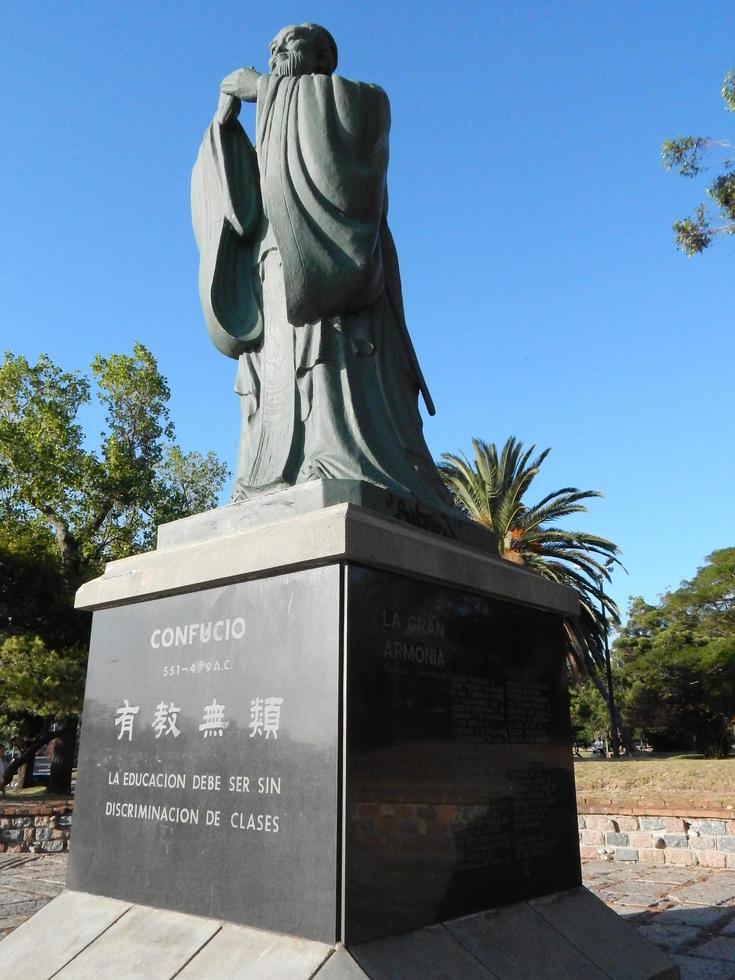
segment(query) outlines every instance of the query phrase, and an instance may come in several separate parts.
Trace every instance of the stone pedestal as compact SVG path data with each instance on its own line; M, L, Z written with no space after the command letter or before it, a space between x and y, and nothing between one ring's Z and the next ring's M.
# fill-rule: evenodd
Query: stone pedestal
M576 818L563 661L562 614L575 612L575 596L480 551L346 503L254 529L221 535L210 523L207 540L193 540L185 522L158 535L166 544L158 552L115 563L80 591L79 605L95 609L79 771L75 832L68 885L80 891L226 920L325 942L362 942L580 884ZM233 509L224 509L219 528L230 532Z
M625 927L582 889L564 666L563 617L576 614L576 595L483 551L483 539L461 544L442 525L427 532L349 501L254 527L231 509L162 530L158 551L113 563L78 594L78 606L95 610L66 903L97 897L115 924L90 942L79 958L97 978L116 929L124 934L127 917L178 929L191 945L190 917L205 917L215 928L182 974L262 976L313 977L317 958L320 977L506 976L495 961L517 961L522 976L539 975L542 964L555 962L571 976L613 975L572 936L575 902L608 923L608 941ZM664 958L635 938L638 967L622 953L627 977L672 976ZM267 948L285 958L276 973L258 973L263 943L257 929L275 934ZM547 944L515 950L519 931L531 927ZM502 935L515 937L504 954Z

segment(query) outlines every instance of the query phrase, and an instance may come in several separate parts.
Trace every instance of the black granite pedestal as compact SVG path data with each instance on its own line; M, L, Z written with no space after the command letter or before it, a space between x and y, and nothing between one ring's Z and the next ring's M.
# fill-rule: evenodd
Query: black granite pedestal
M98 611L94 619L69 886L82 891L212 917L326 942L361 942L577 885L580 879L561 620L558 615L349 563L341 563Z
M345 569L346 593L344 787L344 935L348 944L400 932L577 885L581 882L561 616L356 565Z
M582 888L565 675L564 618L577 612L575 594L443 532L417 528L349 501L254 527L229 511L165 533L156 552L112 563L103 576L79 590L77 605L94 611L68 883L69 889L4 952L39 965L37 976L125 976L134 955L146 980L170 975L173 962L186 980L230 976L331 980L554 976L676 977L667 961ZM51 948L36 942L42 928L57 937ZM594 937L579 929L579 917L596 921ZM166 947L170 964L157 969L157 951ZM64 930L69 914L80 920L70 935Z

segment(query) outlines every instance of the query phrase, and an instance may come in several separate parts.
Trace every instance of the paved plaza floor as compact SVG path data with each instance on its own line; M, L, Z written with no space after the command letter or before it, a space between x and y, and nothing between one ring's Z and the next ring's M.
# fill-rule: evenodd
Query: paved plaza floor
M651 866L634 864L587 861L582 863L584 884L630 923L645 937L669 953L680 968L682 980L735 980L735 871L720 871L701 867Z
M650 866L589 861L583 863L584 884L647 938L670 954L680 967L682 980L735 980L735 871L721 871L697 867ZM0 854L0 940L64 889L67 855Z
M68 854L47 854L43 855L4 853L0 855L0 941L63 890L65 885Z

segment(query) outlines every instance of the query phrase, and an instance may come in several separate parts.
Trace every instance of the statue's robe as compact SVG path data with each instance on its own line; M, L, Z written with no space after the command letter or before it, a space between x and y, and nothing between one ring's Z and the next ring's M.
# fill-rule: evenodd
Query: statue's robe
M445 508L449 501L424 441L417 403L420 389L433 411L405 324L397 259L386 218L389 111L388 100L381 88L324 75L284 77L264 75L258 85L255 152L238 122L225 128L215 120L205 137L193 175L192 204L195 232L201 255L200 293L210 335L220 351L239 360L236 384L242 407L240 450L233 499L241 499L264 489L323 477L363 480Z

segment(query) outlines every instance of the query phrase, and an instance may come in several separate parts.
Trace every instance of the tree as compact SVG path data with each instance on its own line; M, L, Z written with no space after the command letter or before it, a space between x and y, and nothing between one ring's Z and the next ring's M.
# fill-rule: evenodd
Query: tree
M80 709L89 622L87 616L70 613L73 598L63 577L53 538L41 520L25 524L5 522L0 529L0 687L0 733L15 744L27 746L50 737L54 715L60 704L58 693L61 687L67 700L62 710L71 707L75 716ZM30 786L33 766L33 752L28 751L26 764L19 766L18 779L21 786ZM60 657L48 645L64 651Z
M627 622L614 644L622 663L621 675L627 716L632 724L642 729L656 748L694 747L708 757L725 758L731 750L735 712L735 547L712 552L692 580L683 582L678 589L663 596L657 605L650 605L641 598L633 599Z
M604 591L602 582L610 580L610 566L619 563L617 546L607 539L585 532L565 530L557 525L559 521L571 515L588 511L583 502L602 495L597 491L566 487L548 494L531 506L523 500L550 451L546 448L534 458L535 445L524 451L522 443L510 436L499 453L495 444L473 439L473 461L463 455L443 454L439 470L456 503L473 519L497 534L498 556L525 566L543 577L568 586L576 591L580 602L580 618L566 621L570 665L578 677L590 676L610 706L611 717L616 715L607 685L602 679L606 664L606 640L609 624L619 624L619 608ZM621 728L617 717L613 727Z
M81 583L101 572L105 562L153 547L157 524L215 506L228 469L214 454L184 453L176 444L167 406L169 390L150 351L135 343L132 355L95 356L90 378L62 370L43 354L34 366L23 357L7 353L0 368L0 560L0 675L3 687L2 727L19 732L31 745L52 736L55 726L67 733L75 732L83 685L89 621L73 610L73 596ZM105 413L105 427L97 447L90 448L79 420L80 411L92 401L93 393ZM58 750L69 759L68 740Z
M690 257L704 251L718 236L735 234L735 160L724 159L724 170L707 186L706 191L719 210L719 218L713 217L708 211L706 204L701 204L696 208L692 217L676 221L673 225L677 246ZM727 152L735 148L731 142L703 137L687 136L665 141L662 145L663 164L666 170L676 169L680 175L690 178L696 177L706 169L703 162L706 155L718 150ZM735 112L735 71L730 71L725 78L721 91L727 111Z
M606 738L609 732L610 724L609 706L591 680L586 679L574 685L570 691L570 712L573 732L576 741L583 744L590 744L599 738Z

